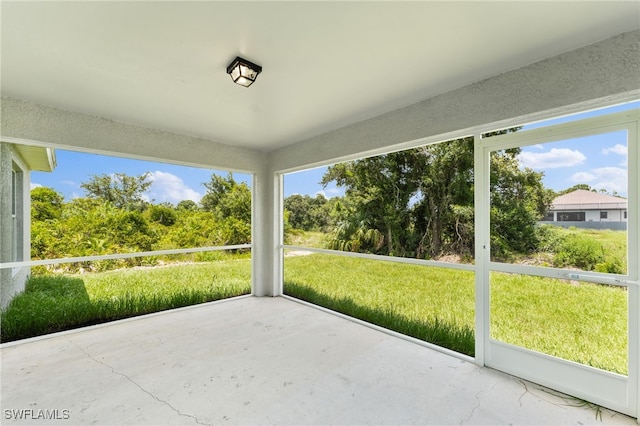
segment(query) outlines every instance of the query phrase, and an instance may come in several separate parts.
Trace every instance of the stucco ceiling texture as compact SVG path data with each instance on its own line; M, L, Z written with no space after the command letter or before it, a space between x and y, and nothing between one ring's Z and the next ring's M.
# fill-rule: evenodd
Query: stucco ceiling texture
M610 2L256 2L1 2L2 34L2 95L13 97L123 122L207 139L226 144L269 151L537 61L639 27L640 2ZM263 66L264 70L250 89L233 84L225 68L237 54Z

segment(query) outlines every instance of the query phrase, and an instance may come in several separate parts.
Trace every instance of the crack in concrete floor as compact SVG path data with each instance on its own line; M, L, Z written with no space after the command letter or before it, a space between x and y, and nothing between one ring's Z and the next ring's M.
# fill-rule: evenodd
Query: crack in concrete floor
M467 418L460 421L461 426L470 422L474 415L476 410L483 404L480 398L480 394L487 392L492 392L495 388L497 386L502 383L508 382L510 380L502 380L493 384L490 388L486 389L482 389L477 392L475 396L477 403L471 410L470 414Z
M180 416L193 419L197 424L205 426L214 426L211 424L201 422L197 417L187 413L182 412L167 401L160 398L140 385L126 374L116 370L114 367L107 363L97 359L67 336L67 340L93 361L111 370L111 372L125 378L127 380L143 392L155 400L165 405Z

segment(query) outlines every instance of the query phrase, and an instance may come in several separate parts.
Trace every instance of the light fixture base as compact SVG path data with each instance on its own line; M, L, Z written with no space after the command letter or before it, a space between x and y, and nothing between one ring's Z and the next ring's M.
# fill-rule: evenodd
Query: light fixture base
M245 87L251 86L255 81L257 77L262 71L262 67L252 62L237 56L227 68L227 72L235 83Z

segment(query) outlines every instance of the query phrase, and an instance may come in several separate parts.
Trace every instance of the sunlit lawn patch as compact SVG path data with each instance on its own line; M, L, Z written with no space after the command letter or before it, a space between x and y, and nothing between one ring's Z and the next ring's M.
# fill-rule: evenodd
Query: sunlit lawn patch
M426 340L471 356L474 352L474 276L473 272L419 266L327 255L315 255L285 258L285 293L417 338Z
M626 288L514 274L493 273L491 279L491 336L497 340L622 374L627 374L627 292Z
M1 316L1 336L3 342L149 313L221 299L250 293L251 269L251 259L239 259L223 261L161 267L119 270L101 273L59 276L36 276L29 281L25 292L15 298Z
M474 273L436 267L420 266L320 254L285 258L285 294L293 296L462 353L474 355L474 312L475 308ZM627 373L627 291L622 288L526 276L494 273L492 277L492 317L491 328L492 338L588 365L623 374Z

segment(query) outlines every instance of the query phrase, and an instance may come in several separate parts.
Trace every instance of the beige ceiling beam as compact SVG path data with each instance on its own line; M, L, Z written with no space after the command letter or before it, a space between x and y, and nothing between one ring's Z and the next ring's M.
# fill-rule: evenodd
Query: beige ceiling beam
M245 172L252 172L261 168L265 162L266 155L260 151L223 144L205 139L142 127L76 112L71 112L18 99L3 97L1 105L1 136L3 141L45 146L71 150L123 156L156 161L166 161L179 164Z

